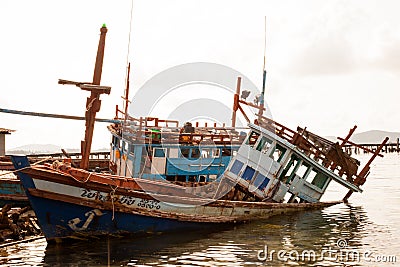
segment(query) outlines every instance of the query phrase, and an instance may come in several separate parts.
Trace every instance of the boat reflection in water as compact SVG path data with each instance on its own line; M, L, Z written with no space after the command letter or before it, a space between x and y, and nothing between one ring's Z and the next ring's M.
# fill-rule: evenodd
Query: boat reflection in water
M368 218L362 207L356 207L342 204L323 210L302 212L274 217L267 220L258 221L238 226L219 229L207 229L181 234L168 234L144 236L138 238L110 239L105 238L95 241L90 245L86 242L77 242L66 245L49 244L43 239L30 243L12 247L7 250L8 255L2 255L1 263L10 265L27 266L31 265L44 266L108 266L133 266L137 265L152 266L180 266L184 265L197 266L251 266L268 263L268 266L281 266L285 263L274 254L272 259L260 260L257 256L258 250L263 250L267 246L269 252L283 250L300 252L307 250L312 250L316 252L317 262L303 261L288 261L299 263L300 267L319 263L325 266L337 266L338 262L331 258L319 259L322 251L330 248L334 250L338 249L337 244L338 239L351 240L348 245L350 249L362 252L363 246L363 238L368 234L367 230L373 224Z

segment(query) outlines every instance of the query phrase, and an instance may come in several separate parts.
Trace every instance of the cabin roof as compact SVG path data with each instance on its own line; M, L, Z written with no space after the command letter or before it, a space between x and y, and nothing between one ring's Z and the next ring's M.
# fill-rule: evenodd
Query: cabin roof
M16 131L14 130L4 128L0 128L0 134L11 134L11 133Z

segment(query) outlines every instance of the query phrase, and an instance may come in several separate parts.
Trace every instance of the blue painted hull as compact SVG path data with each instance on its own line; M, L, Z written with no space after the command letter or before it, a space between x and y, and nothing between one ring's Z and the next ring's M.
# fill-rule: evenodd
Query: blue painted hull
M37 218L44 234L49 241L61 238L91 238L102 235L125 235L138 234L136 235L169 232L175 232L181 230L193 230L205 228L209 228L211 224L191 222L184 222L171 219L152 217L118 212L114 212L114 217L112 211L100 210L102 216L96 216L88 225L86 229L75 231L71 229L69 222L73 219L79 218L80 222L76 226L81 227L89 218L84 215L91 212L93 208L85 206L30 196L30 200L35 209Z
M16 169L22 169L18 174L43 232L48 241L56 241L68 238L81 238L88 239L92 237L104 235L138 235L145 234L196 230L201 229L219 229L228 225L295 211L327 207L339 203L275 203L234 201L197 198L175 195L183 192L174 185L169 186L164 183L148 182L147 186L153 186L151 190L144 192L142 187L136 189L140 179L127 181L126 178L95 174L86 172L85 176L80 176L76 170L65 171L44 167L30 167L26 157L16 156L12 158Z
M23 172L19 172L19 176L31 204L34 210L43 233L48 241L59 241L63 239L72 239L81 238L88 239L102 235L141 234L145 234L167 232L174 232L182 230L192 230L206 228L217 225L214 223L194 222L182 221L174 219L155 217L144 215L140 215L109 210L98 209L82 204L76 204L57 200L46 197L37 197L29 193L29 189L35 189L35 185L31 176ZM11 156L16 169L29 167L29 163L26 157L20 156Z

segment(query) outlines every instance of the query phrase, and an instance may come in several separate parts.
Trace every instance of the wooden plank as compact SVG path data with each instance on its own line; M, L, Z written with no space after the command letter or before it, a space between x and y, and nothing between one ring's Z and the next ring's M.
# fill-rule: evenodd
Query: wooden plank
M35 112L22 111L16 110L6 109L0 108L0 112L5 113L20 115L34 116L38 117L57 118L62 119L81 120L85 120L85 117L68 115L58 114L45 113ZM98 122L115 123L119 124L120 122L121 124L121 120L109 119L104 119L96 118L97 123Z

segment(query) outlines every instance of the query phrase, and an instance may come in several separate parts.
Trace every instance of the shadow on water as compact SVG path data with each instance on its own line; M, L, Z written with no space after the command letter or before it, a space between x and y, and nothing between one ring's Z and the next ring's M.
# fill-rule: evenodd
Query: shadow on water
M215 229L205 229L182 233L154 234L147 236L115 238L106 238L85 242L81 242L57 244L48 244L45 251L44 262L44 266L64 266L68 265L91 266L106 266L109 264L112 266L123 266L127 265L131 262L135 262L139 259L144 262L156 260L160 252L173 248L175 250L184 249L187 244L198 242L198 240L206 238L216 231L226 231L233 228L230 226L222 226Z
M321 211L312 211L295 213L273 217L269 219L222 229L205 229L201 231L170 234L154 235L146 237L115 239L106 240L107 238L87 243L82 242L65 245L50 245L46 247L42 265L47 266L107 266L109 262L111 266L180 266L184 265L193 266L253 266L257 265L272 266L286 266L290 264L301 266L338 266L338 259L326 257L319 259L321 252L329 248L338 250L338 240L344 240L346 247L356 250L361 250L363 246L362 239L367 233L366 226L370 223L362 207L341 204ZM267 255L273 250L297 251L312 250L316 252L317 258L313 260L290 257L287 253L285 259L278 259L275 253L271 258L263 259L258 259L258 251L267 249ZM353 261L351 266L365 266Z

